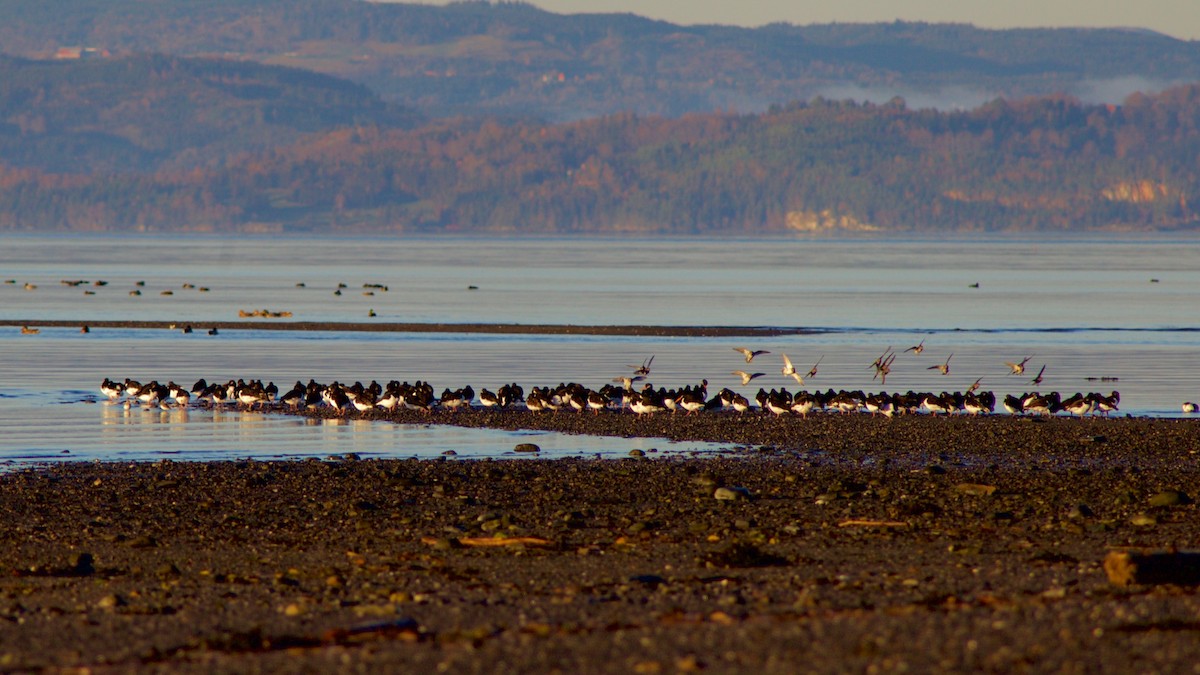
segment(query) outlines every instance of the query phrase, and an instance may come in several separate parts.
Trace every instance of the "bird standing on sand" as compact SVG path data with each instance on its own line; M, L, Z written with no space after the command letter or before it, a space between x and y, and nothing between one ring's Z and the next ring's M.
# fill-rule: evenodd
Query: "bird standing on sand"
M1004 362L1010 369L1009 375L1024 375L1026 363L1034 357L1030 357L1027 357L1018 363L1008 362Z
M784 376L789 376L795 379L801 387L805 385L802 377L796 370L788 356L784 353L782 356L784 364L781 371Z
M741 378L743 386L744 385L748 384L753 380L764 375L764 373L748 373L741 370L737 370L730 373Z
M937 370L943 375L947 375L949 372L949 363L954 353L951 353L943 363L928 367L927 369L932 370Z
M745 362L749 363L757 356L770 353L768 350L755 350L753 351L749 349L740 347L734 347L733 350L742 353L745 358Z

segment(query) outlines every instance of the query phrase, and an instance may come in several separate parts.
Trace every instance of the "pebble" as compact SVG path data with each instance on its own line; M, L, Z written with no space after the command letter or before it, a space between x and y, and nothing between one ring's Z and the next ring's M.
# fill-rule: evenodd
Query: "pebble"
M519 443L514 448L514 452L523 453L533 453L540 452L541 448L537 445L532 443Z
M1077 504L1071 508L1068 513L1068 517L1074 519L1090 518L1094 515L1093 511L1085 504Z
M1168 507L1189 504L1191 501L1187 494L1182 491L1173 489L1169 489L1160 492L1150 498L1149 503L1150 507Z
M638 449L631 449L628 454L632 457L645 457L646 455L645 451Z
M725 501L747 500L752 498L751 492L747 488L741 487L717 487L713 495L715 499Z
M114 609L121 606L123 606L127 603L119 595L113 594L105 596L98 601L96 606L101 609Z

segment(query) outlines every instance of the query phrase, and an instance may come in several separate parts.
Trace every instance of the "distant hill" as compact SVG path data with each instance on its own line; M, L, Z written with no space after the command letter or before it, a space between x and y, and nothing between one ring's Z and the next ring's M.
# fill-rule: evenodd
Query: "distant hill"
M419 119L414 113L384 102L366 87L332 77L296 69L213 59L189 59L158 55L138 55L126 57L60 61L33 61L0 57L0 161L13 166L68 173L143 172L219 163L239 153L262 151L294 142L306 133L356 125L411 126Z
M76 0L68 3L0 0L0 51L29 58L149 52L183 56L208 56L292 66L341 77L370 87L384 99L433 115L492 114L531 116L558 121L625 112L673 116L720 110L755 112L777 104L820 96L882 102L899 93L914 107L970 108L992 99L1068 93L1089 100L1116 102L1132 91L1200 80L1200 45L1141 30L1061 29L981 30L968 25L907 23L794 26L780 23L754 29L719 26L680 26L630 15L556 15L519 2L468 2L439 6L333 0Z
M87 62L0 61L0 230L341 232L412 232L717 234L989 231L1192 230L1200 226L1200 85L1177 87L1153 96L1133 95L1119 106L1087 104L1063 95L994 102L966 111L915 110L899 98L880 105L821 99L773 106L761 114L708 113L673 118L625 113L559 124L535 120L470 117L423 120L385 104L362 86L300 71L254 64L159 56L136 56Z

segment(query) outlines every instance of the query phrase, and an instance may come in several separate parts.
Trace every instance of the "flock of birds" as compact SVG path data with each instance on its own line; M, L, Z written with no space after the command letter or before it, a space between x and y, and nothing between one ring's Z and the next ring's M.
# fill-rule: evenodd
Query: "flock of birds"
M996 413L997 399L991 391L980 391L980 377L965 392L865 392L861 390L791 391L785 388L759 389L753 400L725 386L710 395L708 379L673 390L647 383L654 356L629 367L632 371L595 390L578 383L564 383L551 387L533 387L527 392L515 382L476 393L472 386L443 390L439 396L429 382L339 383L298 382L283 394L276 385L258 380L209 383L201 379L188 388L174 383L103 380L99 391L111 401L166 409L195 405L216 407L233 405L245 409L263 409L275 406L293 410L330 408L340 415L401 408L421 411L469 409L475 407L507 409L520 405L532 412L570 410L595 413L628 411L639 416L669 411L693 415L708 411L731 411L742 414L755 410L779 416L821 413L866 413L890 417L899 414L976 415ZM1120 393L1077 393L1064 399L1057 391L1043 394L1033 390L1020 396L1007 395L998 403L1010 414L1054 415L1061 412L1080 417L1091 414L1107 415L1118 410ZM806 379L816 378L822 358L803 374L784 353L781 374L804 386ZM875 370L874 378L884 385L897 355L889 346L869 367ZM734 347L748 365L769 351ZM1010 375L1023 375L1032 356L1006 364ZM735 370L730 372L745 386L765 373ZM952 353L943 361L927 368L948 375ZM925 349L923 341L904 351L919 354ZM1044 365L1031 383L1041 384L1045 370Z

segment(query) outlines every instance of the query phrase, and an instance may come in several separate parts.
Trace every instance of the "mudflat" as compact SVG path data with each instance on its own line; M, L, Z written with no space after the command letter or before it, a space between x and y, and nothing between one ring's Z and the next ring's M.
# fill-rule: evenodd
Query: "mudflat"
M397 422L447 423L723 441L738 447L725 454L669 456L647 447L622 459L381 460L334 457L328 460L66 464L0 474L1 531L0 669L88 669L97 671L688 672L844 672L941 671L1194 672L1200 660L1200 599L1186 559L1178 574L1114 584L1103 564L1112 551L1155 553L1200 546L1199 424L1190 420L1126 419L810 416L809 420L720 413L691 417L468 411L396 417Z

